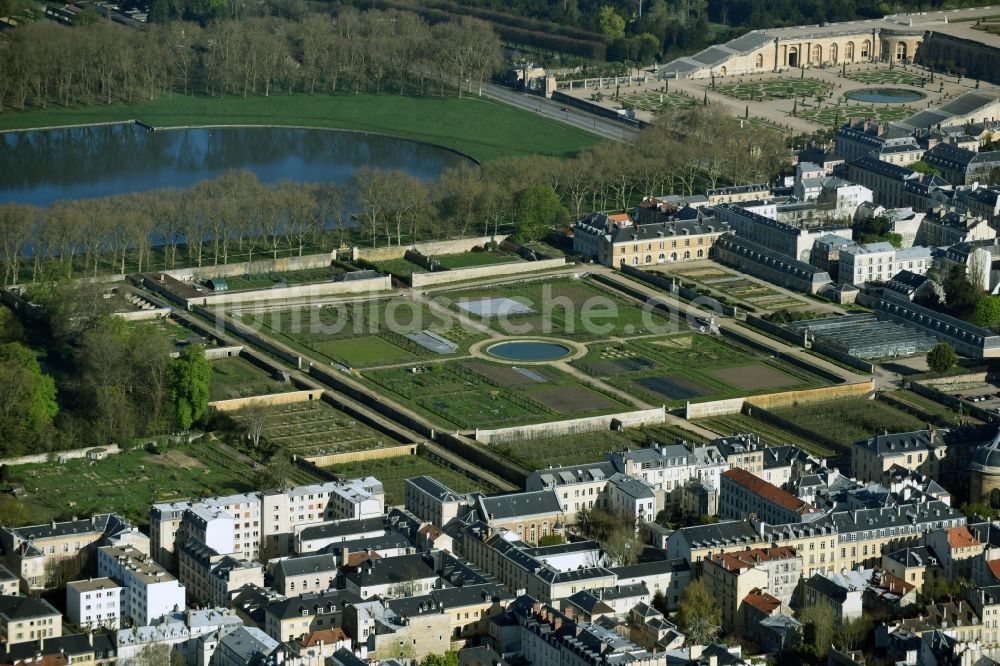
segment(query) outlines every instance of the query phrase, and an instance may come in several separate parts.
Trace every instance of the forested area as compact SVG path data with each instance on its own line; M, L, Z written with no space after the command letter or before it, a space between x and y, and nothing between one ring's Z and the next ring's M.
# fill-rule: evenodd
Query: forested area
M499 64L499 40L486 23L468 17L431 25L413 13L391 11L361 11L344 6L333 14L239 16L212 20L204 26L191 20L149 24L145 30L130 29L104 20L69 28L47 21L32 22L6 33L6 39L0 40L0 109L142 101L166 94L205 94L219 96L271 95L285 93L369 92L419 95L476 92Z
M665 115L659 123L644 130L631 145L606 141L567 160L539 156L498 159L479 166L471 164L445 170L436 182L426 182L402 172L362 168L354 174L348 186L284 182L263 185L251 172L231 172L187 190L167 190L61 202L47 208L16 204L0 205L0 255L4 285L114 273L130 273L186 266L201 266L329 250L350 242L372 246L405 245L419 241L471 235L490 235L527 224L525 207L517 205L530 186L545 186L558 198L568 219L578 219L593 210L624 210L645 194L693 193L708 187L766 179L777 173L787 153L781 135L752 129L711 106Z
M111 442L127 443L131 438L184 430L206 414L210 368L200 345L187 345L177 360L170 356L175 347L167 332L153 325L134 326L110 314L123 305L115 298L106 298L106 285L94 282L60 280L33 285L28 294L39 307L17 320L7 308L0 309L0 376L3 388L3 406L0 410L0 458L99 445Z

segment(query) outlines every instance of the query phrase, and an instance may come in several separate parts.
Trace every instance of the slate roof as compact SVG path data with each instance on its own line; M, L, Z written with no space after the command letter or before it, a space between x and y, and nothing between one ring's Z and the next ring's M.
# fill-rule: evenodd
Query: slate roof
M698 525L679 529L675 534L681 534L691 548L700 548L739 543L750 543L759 541L760 537L748 521L741 520L737 521L722 521L718 523L707 525Z
M2 595L0 599L0 615L8 621L13 621L61 614L58 610L46 600L39 598Z
M502 521L523 516L524 517L549 514L562 512L561 504L557 495L553 490L538 491L517 493L487 497L481 497L479 501L482 510L485 514L484 519Z
M450 502L461 501L465 496L452 490L448 487L430 476L422 475L406 480L411 484L430 495L436 500L442 502Z
M369 560L365 565L350 569L345 574L345 578L355 584L360 588L385 585L438 577L429 559L422 554L411 554L394 557Z
M338 563L335 556L326 553L289 558L279 561L275 568L275 575L282 574L285 578L307 574L336 571Z
M897 550L887 555L890 559L899 563L905 567L926 566L936 565L938 560L932 549L926 546L916 546Z
M338 613L343 611L346 605L362 601L359 596L348 590L327 590L320 592L313 592L272 602L266 606L266 613L275 617L280 620L303 616L303 612L307 611L311 615Z
M278 642L261 630L255 627L240 627L220 638L219 649L225 648L234 654L240 663L249 664L258 656L267 656L274 652L279 646Z

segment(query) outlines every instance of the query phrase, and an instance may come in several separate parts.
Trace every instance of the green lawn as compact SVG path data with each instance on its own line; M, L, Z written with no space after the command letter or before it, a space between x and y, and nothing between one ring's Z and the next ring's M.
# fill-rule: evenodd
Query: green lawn
M224 278L229 290L265 289L277 285L296 285L330 281L334 277L331 267L322 268L310 269L253 275L231 276Z
M7 480L22 483L26 492L24 502L31 518L83 516L98 512L115 511L140 524L147 523L151 502L249 491L248 479L250 472L228 458L219 458L220 453L212 443L200 443L171 448L155 455L141 449L109 457L102 461L78 459L63 463L53 462L16 466L6 472Z
M422 455L415 455L349 463L330 467L330 471L347 478L354 478L367 475L374 476L382 482L385 490L387 504L402 504L404 500L404 479L425 475L433 477L456 492L468 492L476 490L493 494L497 489L472 479L455 469L450 468Z
M210 400L213 401L283 392L291 390L290 385L276 381L265 372L240 357L233 357L211 361L212 371L210 386Z
M414 359L415 354L385 339L375 335L318 342L312 345L327 357L341 359L352 367L362 367L374 365L381 365L407 361Z
M532 308L533 312L486 318L491 328L507 335L523 335L552 336L582 340L606 339L615 336L627 336L651 332L668 331L675 327L672 322L656 313L650 308L635 305L586 280L554 279L543 283L509 284L499 291L495 288L477 288L446 293L457 312L466 312L457 305L462 302L473 303L486 298L506 297Z
M599 393L581 384L571 376L553 367L534 367L526 374L507 365L477 359L428 364L422 366L364 371L364 378L378 390L390 392L416 409L441 422L462 428L494 428L588 416L631 409L616 398Z
M520 261L519 257L511 255L500 254L489 252L469 252L458 254L437 256L433 258L443 267L449 269L458 269L471 267L504 263L508 263Z
M207 125L281 125L338 128L384 133L444 145L483 161L502 157L537 154L569 156L601 140L592 134L506 105L480 98L345 95L286 95L241 98L171 95L149 102L62 108L54 107L23 112L0 112L0 129L19 129L139 119L156 127Z

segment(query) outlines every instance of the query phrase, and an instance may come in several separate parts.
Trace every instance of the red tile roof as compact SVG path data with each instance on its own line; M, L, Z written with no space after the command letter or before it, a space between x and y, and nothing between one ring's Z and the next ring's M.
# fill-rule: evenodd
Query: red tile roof
M1000 579L1000 560L988 560L987 563L988 568L995 578Z
M971 547L981 544L966 526L947 529L949 547L953 549L958 548Z
M880 579L878 583L879 587L901 596L903 596L915 588L915 586L898 577L887 571L882 571Z
M780 547L760 548L710 555L708 559L731 572L740 572L746 569L750 569L762 562L796 557L796 552L793 547L785 546Z
M744 487L750 492L784 508L802 514L810 514L820 511L804 501L788 492L740 468L733 468L723 473L722 476Z
M303 647L311 647L322 641L325 645L334 644L340 641L345 641L349 638L341 628L329 628L315 631L305 636L302 642Z
M608 218L613 221L618 222L627 222L631 219L627 213L623 213L621 214L617 214L609 215Z
M754 588L748 594L743 601L748 604L756 608L766 615L770 615L775 610L781 606L780 600L758 588Z

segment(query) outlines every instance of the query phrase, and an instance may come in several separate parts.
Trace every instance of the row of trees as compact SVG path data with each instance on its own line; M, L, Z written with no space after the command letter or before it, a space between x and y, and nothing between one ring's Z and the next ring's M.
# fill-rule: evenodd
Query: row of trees
M698 107L663 118L662 123L644 130L632 145L609 142L597 145L568 160L536 156L495 160L481 167L471 164L447 169L431 184L402 172L364 168L356 171L348 185L283 183L264 185L250 172L231 172L185 191L168 190L58 203L46 209L17 204L0 205L0 257L5 285L110 272L127 273L186 266L199 266L331 250L351 240L375 245L405 245L416 241L476 234L489 236L515 227L526 240L543 237L551 226L580 218L594 210L625 210L644 194L693 193L705 187L769 179L780 167L786 152L777 133L756 132L711 107Z
M487 23L465 17L431 26L414 13L393 11L359 11L345 6L335 14L313 14L298 22L277 15L213 21L203 28L195 22L174 22L137 31L106 21L70 28L49 22L34 22L15 29L0 44L0 107L19 108L148 100L167 93L199 93L245 96L297 92L310 94L339 91L410 94L444 94L446 90L475 91L494 72L500 61L499 41Z

